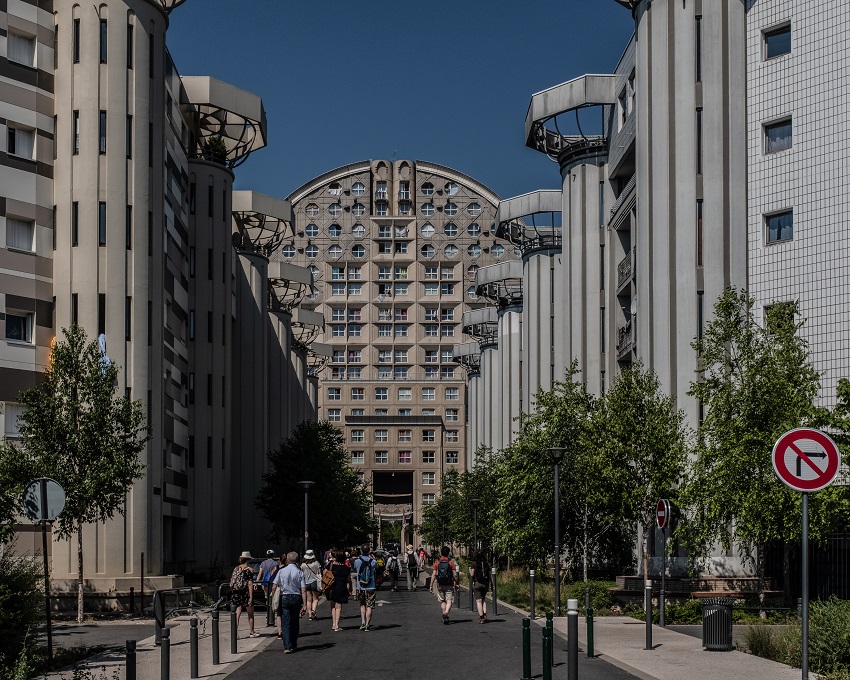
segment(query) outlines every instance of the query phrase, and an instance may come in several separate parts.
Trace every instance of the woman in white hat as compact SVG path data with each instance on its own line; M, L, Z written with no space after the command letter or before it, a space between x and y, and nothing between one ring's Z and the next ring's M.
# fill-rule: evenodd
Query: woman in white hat
M249 624L249 637L259 637L254 628L254 610L252 598L253 594L253 570L247 565L252 559L250 551L243 551L238 562L231 575L230 582L230 594L231 604L236 607L236 626L237 632L243 606L247 609Z
M317 559L312 549L308 549L305 554L303 563L301 565L301 570L304 575L307 598L305 604L309 620L313 620L316 618L315 614L319 599L319 593L322 576L322 568L321 564Z

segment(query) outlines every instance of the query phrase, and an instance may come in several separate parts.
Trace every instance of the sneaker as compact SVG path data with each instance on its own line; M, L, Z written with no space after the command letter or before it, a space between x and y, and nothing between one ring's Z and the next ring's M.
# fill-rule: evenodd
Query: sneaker
M284 650L285 655L286 654L289 654L293 652L293 649L289 648L288 648Z
M373 630L374 628L375 627L370 624L367 624L364 628L363 630L368 632L369 631Z
M449 623L449 618L448 614L443 614L442 616L444 625L448 625Z
M366 630L366 626L367 628L365 621L363 622L361 622L361 624L359 628L359 630Z
M257 638L260 637L260 634L256 632L253 632L249 634L249 637L253 638Z

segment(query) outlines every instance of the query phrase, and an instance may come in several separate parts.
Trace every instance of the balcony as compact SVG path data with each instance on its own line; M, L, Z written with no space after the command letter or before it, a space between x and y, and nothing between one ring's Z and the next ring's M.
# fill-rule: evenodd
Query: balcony
M621 288L634 277L635 270L636 248L632 248L630 252L620 262L617 267L617 290Z
M617 351L617 358L621 359L634 348L635 344L636 330L636 322L633 315L626 323L626 324L618 329L617 343L616 347Z

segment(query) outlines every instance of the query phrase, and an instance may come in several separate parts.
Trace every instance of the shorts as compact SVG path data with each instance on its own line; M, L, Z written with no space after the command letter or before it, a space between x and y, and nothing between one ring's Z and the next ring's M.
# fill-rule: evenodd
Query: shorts
M319 589L318 585L318 581L314 581L314 582L306 584L306 590L309 591L318 591Z
M248 588L241 590L233 590L230 594L230 602L233 607L250 606L252 603Z
M376 590L367 590L361 589L357 591L357 594L360 605L370 608L374 609L376 604Z
M473 585L473 591L475 599L484 600L488 591L488 584L476 582Z
M454 590L453 586L444 587L438 585L436 593L438 600L442 603L452 603L454 598Z

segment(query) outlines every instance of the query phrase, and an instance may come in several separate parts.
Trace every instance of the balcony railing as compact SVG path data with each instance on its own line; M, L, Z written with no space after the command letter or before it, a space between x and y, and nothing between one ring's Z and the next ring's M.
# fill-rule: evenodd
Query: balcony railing
M618 329L617 344L616 346L618 359L622 358L626 354L633 349L635 343L636 325L635 318L633 315L626 323L626 324Z
M632 249L621 262L617 265L617 289L621 288L625 283L633 278L635 268L636 248L632 248Z

